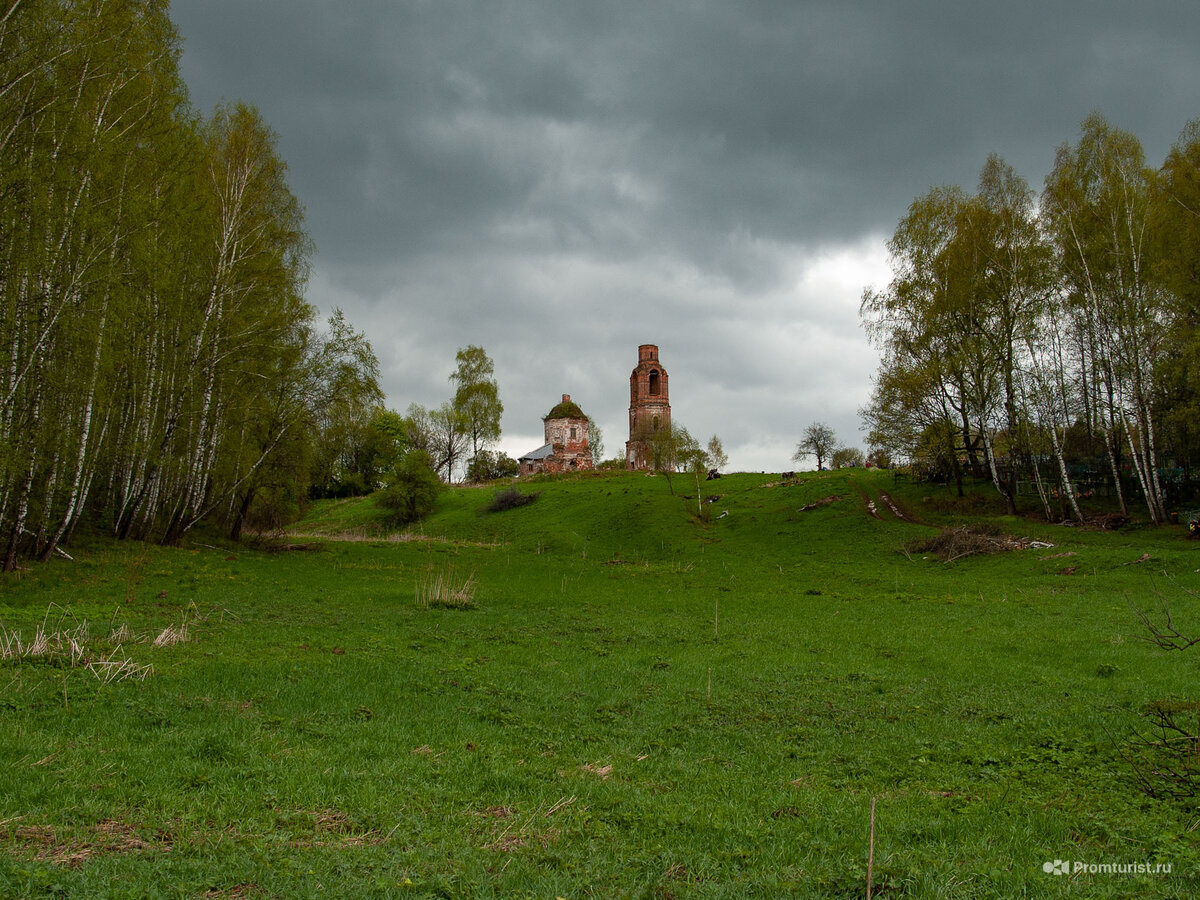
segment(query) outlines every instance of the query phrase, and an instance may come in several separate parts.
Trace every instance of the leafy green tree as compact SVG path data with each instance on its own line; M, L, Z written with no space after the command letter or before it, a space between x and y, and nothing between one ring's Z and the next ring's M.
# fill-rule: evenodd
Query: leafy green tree
M809 457L816 457L818 470L823 470L825 462L832 454L837 445L837 438L832 428L824 423L820 422L815 422L807 426L793 456L793 461L799 462Z
M519 463L500 451L494 451L480 450L468 463L466 475L468 481L475 482L482 482L518 476L520 470Z
M433 511L438 497L444 487L428 454L421 450L410 450L402 456L388 476L385 486L379 495L378 503L391 513L389 520L394 525L409 524Z
M958 187L938 187L913 201L888 244L892 259L893 279L885 291L865 291L861 311L868 337L884 352L867 416L873 447L885 442L893 455L914 458L919 437L937 423L948 422L952 427L936 429L952 443L944 455L953 462L953 473L961 495L962 474L953 445L956 429L973 471L981 473L975 451L976 419L982 401L988 401L990 380L979 371L979 327L972 315L972 266L957 237L969 197Z
M708 521L708 510L703 503L703 488L709 468L709 454L682 426L674 426L678 432L677 460L681 468L692 475L696 491L697 515L702 521Z
M705 462L708 467L719 471L728 465L728 458L723 449L723 445L718 436L714 433L711 437L707 445Z
M666 477L670 493L674 495L673 484L673 476L680 469L689 470L699 449L699 444L681 424L673 421L664 426L660 426L649 435L648 443L652 470Z
M386 423L378 418L383 396L379 383L379 363L366 336L351 326L340 309L335 309L328 322L326 331L319 343L313 362L314 391L312 398L316 442L312 492L313 497L364 495L374 490L378 467L373 462L376 452L371 443L387 445ZM384 430L371 431L374 423Z
M156 192L167 190L169 157L184 90L174 63L173 32L161 3L48 2L0 4L0 281L0 466L0 561L10 570L22 552L48 555L68 536L89 503L93 485L103 478L103 458L111 443L116 364L133 336L120 328L136 298L141 271L131 264L130 252L147 219L146 209Z
M1174 448L1185 464L1192 463L1200 453L1200 123L1199 119L1188 123L1169 152L1152 185L1154 195L1151 226L1155 281L1169 293L1171 308L1168 346L1156 371L1161 393L1159 399L1164 443Z
M978 194L967 208L968 218L960 232L975 260L974 318L979 326L980 371L991 374L997 384L996 401L1011 449L1016 450L1024 432L1020 425L1026 416L1022 373L1027 366L1026 351L1032 344L1052 282L1050 248L1043 240L1034 212L1034 195L1023 178L993 153L981 171ZM1017 465L1009 465L1007 479L1003 481L995 465L992 435L985 409L979 409L979 428L995 485L1004 499L1009 514L1016 514Z
M592 462L594 467L599 467L603 459L604 444L603 439L603 433L598 423L590 416L587 416L588 430L588 447Z
M831 461L833 468L837 469L851 467L862 467L865 462L865 455L861 449L854 447L841 447L832 452Z
M457 369L449 378L455 386L455 395L452 402L456 416L469 442L472 458L500 438L500 424L503 408L499 398L498 385L494 377L494 364L482 347L471 345L457 352Z
M1053 284L1051 251L1041 236L1034 213L1032 191L1010 166L992 154L982 169L977 195L969 196L957 187L935 189L914 201L890 242L894 277L887 291L864 294L863 312L870 335L885 353L868 413L874 447L886 439L892 452L913 458L918 444L949 464L961 494L960 448L976 475L982 474L976 448L981 447L992 479L1010 512L1015 512L1016 465L1001 470L994 447L997 435L1003 434L1011 453L1026 434L1027 357ZM932 434L949 443L945 446L928 442ZM954 422L959 438L945 426Z

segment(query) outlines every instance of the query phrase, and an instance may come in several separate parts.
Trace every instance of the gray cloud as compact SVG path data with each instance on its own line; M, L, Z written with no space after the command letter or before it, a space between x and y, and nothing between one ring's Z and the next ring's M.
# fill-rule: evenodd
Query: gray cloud
M275 129L318 248L310 298L326 311L338 304L371 337L384 366L390 405L441 402L457 347L481 343L495 359L505 407L506 449L518 453L540 443L540 416L566 391L602 422L610 454L623 447L628 376L641 341L661 344L677 416L699 434L721 433L737 467L774 468L784 465L804 423L826 418L847 442L858 442L856 408L866 399L874 357L856 321L861 288L887 280L882 243L913 198L938 182L972 187L988 152L999 152L1038 189L1058 144L1074 139L1082 118L1095 109L1141 138L1153 165L1188 120L1199 115L1200 58L1193 52L1200 8L1186 4L1034 3L694 2L660 0L578 4L528 0L488 3L358 0L336 5L310 0L175 0L171 7L184 41L183 72L202 111L224 97L254 102Z

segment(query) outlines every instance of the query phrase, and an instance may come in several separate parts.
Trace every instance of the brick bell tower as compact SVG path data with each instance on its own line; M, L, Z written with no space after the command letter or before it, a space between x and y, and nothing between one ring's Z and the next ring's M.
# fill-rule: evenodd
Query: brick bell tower
M667 373L658 360L658 345L644 344L638 348L639 362L632 372L630 378L629 440L626 445L627 466L632 469L649 469L652 464L650 440L655 433L670 426L670 410Z

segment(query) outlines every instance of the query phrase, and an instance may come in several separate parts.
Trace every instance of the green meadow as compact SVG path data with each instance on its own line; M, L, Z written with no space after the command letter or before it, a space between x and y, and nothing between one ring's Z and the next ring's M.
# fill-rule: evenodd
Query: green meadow
M0 897L866 897L886 897L1189 897L1200 893L1200 816L1184 747L1182 776L1158 780L1150 707L1196 701L1200 647L1177 653L1152 644L1139 612L1200 637L1200 554L1181 526L1100 531L1001 517L987 485L958 502L943 487L895 483L890 473L844 469L778 485L776 476L740 474L702 485L710 515L700 520L694 481L623 473L521 484L536 502L492 513L493 488L455 488L417 529L388 535L371 499L322 503L277 546L248 549L199 532L175 548L89 539L0 582ZM946 562L916 547L946 527L983 520L1019 548ZM1055 859L1069 863L1068 875L1045 871Z

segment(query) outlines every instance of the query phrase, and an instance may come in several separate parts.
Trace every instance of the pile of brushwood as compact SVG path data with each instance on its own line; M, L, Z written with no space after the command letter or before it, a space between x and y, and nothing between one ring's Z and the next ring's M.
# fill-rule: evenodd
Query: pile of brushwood
M909 542L904 549L909 553L932 554L944 562L951 562L968 556L990 554L1032 548L1048 548L1054 546L1046 542L1003 534L997 526L988 524L974 524L943 528L938 534L930 538Z

